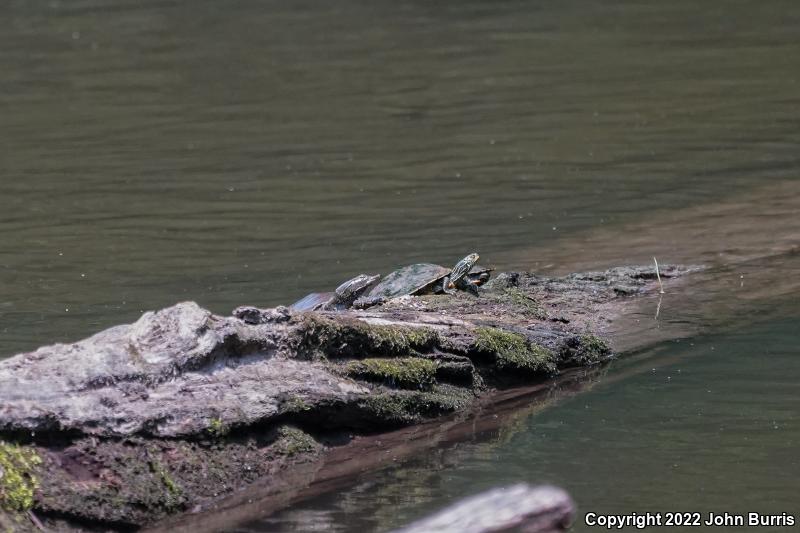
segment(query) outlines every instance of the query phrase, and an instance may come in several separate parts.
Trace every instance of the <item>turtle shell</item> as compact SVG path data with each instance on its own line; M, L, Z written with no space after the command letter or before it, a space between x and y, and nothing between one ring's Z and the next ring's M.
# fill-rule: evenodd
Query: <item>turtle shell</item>
M422 263L407 266L399 269L389 274L377 285L370 292L368 297L375 297L394 298L406 295L420 294L431 288L432 285L441 280L450 273L451 269L439 265Z
M478 265L474 265L467 275L467 277L474 281L477 280L482 280L480 284L483 284L491 276L491 272L493 272L495 268L489 268Z
M297 311L309 311L316 310L332 302L335 295L333 292L328 292L324 293L311 293L291 305L290 308Z

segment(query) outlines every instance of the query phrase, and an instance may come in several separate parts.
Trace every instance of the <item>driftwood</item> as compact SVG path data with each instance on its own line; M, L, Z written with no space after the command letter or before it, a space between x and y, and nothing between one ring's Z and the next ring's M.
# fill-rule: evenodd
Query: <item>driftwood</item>
M573 521L575 507L569 495L561 489L548 486L534 487L524 484L519 484L511 486L493 489L462 500L431 516L415 522L393 533L479 533L500 532L512 530L528 533L554 533L566 530Z
M316 464L359 434L374 434L466 411L492 390L544 382L570 368L598 364L613 356L603 332L633 296L652 287L656 279L652 267L615 269L550 279L527 273L503 273L480 289L478 298L469 294L406 297L363 311L297 312L281 307L273 309L239 308L230 317L215 315L191 302L145 314L135 324L116 326L77 343L47 346L0 362L0 464L6 472L0 484L0 523L33 509L47 526L134 529L179 512L202 510L225 496L264 479L278 487L285 474ZM666 279L689 271L685 268L662 266L661 275Z

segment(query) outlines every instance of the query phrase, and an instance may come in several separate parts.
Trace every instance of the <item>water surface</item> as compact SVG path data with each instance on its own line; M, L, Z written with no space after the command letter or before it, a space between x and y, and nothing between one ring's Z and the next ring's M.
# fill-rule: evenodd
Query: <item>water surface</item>
M514 423L353 482L347 488L296 505L268 519L241 526L243 531L385 531L483 488L521 480L561 484L573 494L582 511L704 510L798 512L798 355L796 345L800 187L797 173L800 142L800 4L794 1L578 1L340 2L168 0L6 0L0 11L0 358L54 341L70 341L187 298L222 314L243 303L267 306L290 302L310 291L328 289L359 272L385 272L414 261L451 263L474 249L498 269L561 271L659 259L712 265L703 281L644 304L625 327L652 335L653 347L612 365L595 386L543 410L522 411ZM656 343L659 333L682 342Z
M9 0L0 9L0 357L55 341L75 340L110 325L134 320L143 312L190 298L220 313L244 303L267 305L288 303L310 291L328 289L359 272L385 272L420 259L449 264L474 249L497 268L563 267L578 258L559 255L560 244L593 229L638 221L655 209L671 212L796 177L799 134L800 9L795 1L704 2L568 1L545 6L528 2L311 2L245 1L223 6L213 1ZM619 241L607 259L650 260Z

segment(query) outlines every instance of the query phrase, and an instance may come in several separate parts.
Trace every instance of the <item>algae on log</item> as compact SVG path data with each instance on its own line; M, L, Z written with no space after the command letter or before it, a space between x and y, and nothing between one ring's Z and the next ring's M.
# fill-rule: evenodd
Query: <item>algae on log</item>
M523 335L491 327L480 327L475 329L475 349L493 358L492 363L498 372L516 372L535 375L540 373L549 374L554 373L557 368L557 356L547 348L531 343Z
M25 514L33 508L35 491L40 487L38 481L41 459L35 450L29 446L6 443L0 439L0 530L7 532L24 529L29 523Z
M344 445L353 434L378 432L463 411L491 389L546 380L565 368L600 363L613 355L602 335L607 321L613 319L633 293L652 287L656 276L650 267L627 268L549 279L526 273L504 273L479 289L479 298L466 293L401 298L363 311L295 313L287 309L238 308L231 316L217 316L190 301L143 315L135 324L116 326L74 344L56 344L0 362L0 469L0 504L15 514L29 509L62 529L70 524L131 530L169 515L200 507L251 483L275 483L301 463L317 464L332 446ZM688 270L662 266L662 279Z
M380 383L401 388L427 390L434 386L437 367L437 362L417 357L405 357L403 358L374 358L352 361L345 366L345 374L353 378Z
M32 508L34 500L34 492L38 486L37 473L38 467L41 463L41 459L34 450L26 446L11 444L0 441L0 506L7 511L14 512L26 511Z

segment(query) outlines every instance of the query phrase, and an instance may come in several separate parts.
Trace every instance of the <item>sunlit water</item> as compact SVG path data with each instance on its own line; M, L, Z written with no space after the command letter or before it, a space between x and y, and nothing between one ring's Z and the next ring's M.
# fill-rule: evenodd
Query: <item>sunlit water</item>
M6 0L0 11L0 357L56 341L75 340L114 324L135 320L143 311L190 299L223 314L239 304L278 305L311 291L328 289L359 272L384 272L416 260L450 263L474 249L498 269L566 270L660 259L718 264L697 307L694 293L667 293L660 309L662 325L698 330L691 339L661 344L611 366L597 386L508 427L353 482L348 488L301 504L242 529L262 531L385 531L483 488L516 481L551 482L567 487L583 511L693 510L798 512L798 428L797 261L731 262L789 250L798 242L800 115L800 4L793 1L688 2L587 1L334 2L107 0L36 1ZM725 292L755 285L761 290L730 300ZM649 321L657 310L651 301L638 318Z
M135 320L141 312L190 298L220 313L244 303L271 305L290 302L310 291L327 289L360 272L385 273L400 265L419 260L451 263L473 249L498 268L527 268L566 260L562 255L516 254L515 249L536 250L588 230L638 220L656 208L667 211L705 204L779 180L795 178L800 137L800 9L795 1L688 2L574 1L541 4L526 2L238 2L222 6L216 1L7 0L0 9L0 357L53 341L74 340L110 325ZM648 260L618 242L619 260Z

